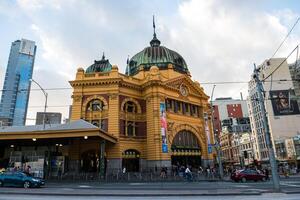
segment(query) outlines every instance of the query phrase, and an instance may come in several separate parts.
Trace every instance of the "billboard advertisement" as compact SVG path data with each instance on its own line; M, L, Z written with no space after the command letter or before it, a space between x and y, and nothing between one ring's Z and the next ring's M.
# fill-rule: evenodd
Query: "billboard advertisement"
M205 118L205 132L207 139L208 149L208 153L211 154L212 152L212 147L213 145L211 144L210 137L209 124L207 123L209 123L207 115L207 113L204 118Z
M168 153L167 136L167 127L166 112L166 108L165 103L160 103L160 112L161 128L162 145L162 152L164 153Z
M300 114L298 105L296 100L290 99L290 95L294 93L294 91L292 90L278 90L274 91L270 91L270 98L272 103L273 111L275 116L286 115L291 115Z

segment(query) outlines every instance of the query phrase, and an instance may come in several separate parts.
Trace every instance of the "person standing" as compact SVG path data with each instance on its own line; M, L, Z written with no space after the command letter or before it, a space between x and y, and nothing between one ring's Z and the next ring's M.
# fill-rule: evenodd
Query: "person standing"
M266 181L267 180L269 180L269 171L267 167L265 170Z

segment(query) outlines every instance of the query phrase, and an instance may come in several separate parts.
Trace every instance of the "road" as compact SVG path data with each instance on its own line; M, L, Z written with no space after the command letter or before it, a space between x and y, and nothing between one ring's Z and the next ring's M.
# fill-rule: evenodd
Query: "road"
M172 197L155 197L155 200L170 200L168 199L175 200L258 200L256 199L263 200L274 200L276 197L276 200L299 200L299 194L281 194L273 193L271 194L264 194L260 196L198 196ZM0 200L55 200L86 200L86 197L70 196L35 196L13 195L0 195ZM90 200L143 200L153 200L153 197L91 197L93 196L87 198Z
M9 200L28 199L32 200L39 199L48 200L69 199L87 199L91 200L96 199L103 199L107 200L114 199L124 199L137 200L141 199L145 200L149 199L170 199L174 200L178 199L182 200L187 199L222 199L227 200L243 199L247 200L256 199L268 199L285 200L300 199L300 177L295 178L282 179L280 183L281 187L281 193L274 193L272 182L256 182L238 183L226 181L227 182L209 182L205 181L197 182L175 182L125 183L110 183L88 182L48 182L45 188L30 189L6 187L0 188L0 200Z

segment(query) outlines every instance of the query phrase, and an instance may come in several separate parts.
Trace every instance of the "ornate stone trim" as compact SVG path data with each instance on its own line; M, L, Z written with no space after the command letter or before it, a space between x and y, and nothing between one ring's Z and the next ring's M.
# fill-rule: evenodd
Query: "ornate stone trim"
M136 99L129 97L128 97L124 99L121 104L121 108L122 110L126 102L131 101L135 103L137 107L137 113L142 113L140 104L139 103Z

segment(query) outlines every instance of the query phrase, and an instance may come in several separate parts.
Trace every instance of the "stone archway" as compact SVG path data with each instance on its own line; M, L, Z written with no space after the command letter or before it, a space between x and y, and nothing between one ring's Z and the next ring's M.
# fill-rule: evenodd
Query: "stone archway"
M178 168L182 166L190 166L196 168L198 168L201 164L201 150L202 150L201 146L200 141L196 135L196 134L189 130L184 129L176 133L172 140L171 147L172 154L171 157L171 161L173 166L177 166Z
M172 129L168 135L168 140L170 145L171 144L173 140L177 133L178 133L183 130L189 131L193 133L197 138L200 145L200 146L202 153L206 152L207 146L207 139L205 134L203 131L203 134L199 133L203 128L201 127L197 127L197 128L191 125L187 124L180 124L176 126Z
M140 152L134 149L127 149L129 150L125 150L122 154L122 167L123 171L125 167L126 170L124 171L129 172L139 172L140 170Z

